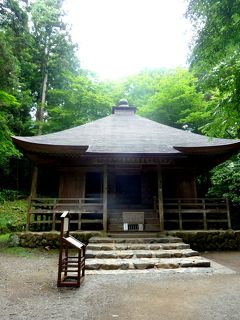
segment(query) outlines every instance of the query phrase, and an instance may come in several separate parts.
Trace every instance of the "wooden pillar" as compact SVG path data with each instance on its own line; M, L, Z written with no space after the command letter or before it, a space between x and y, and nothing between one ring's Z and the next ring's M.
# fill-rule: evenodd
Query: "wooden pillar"
M206 206L205 199L202 199L203 213L203 218L204 230L207 230L207 215Z
M108 187L108 178L107 165L104 165L103 180L103 228L106 233L107 231L107 205Z
M32 178L31 189L30 197L33 198L37 197L37 187L38 173L38 169L35 165L33 168L32 174Z
M158 165L158 200L159 214L159 218L160 232L163 232L164 230L164 216L163 203L163 199L162 182L162 172L161 167L162 166Z
M229 229L233 228L231 226L230 208L229 205L229 201L230 200L226 199L227 213L228 226L228 230Z
M37 196L37 188L38 172L38 168L35 166L34 165L32 172L32 178L31 187L30 196L28 200L27 218L26 225L26 231L29 231L30 224L30 220L31 200L32 198L36 198Z

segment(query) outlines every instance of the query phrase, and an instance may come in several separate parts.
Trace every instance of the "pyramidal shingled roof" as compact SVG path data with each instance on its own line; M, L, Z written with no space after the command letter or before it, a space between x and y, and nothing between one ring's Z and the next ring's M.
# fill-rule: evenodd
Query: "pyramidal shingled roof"
M143 154L173 154L203 151L203 150L224 148L231 149L240 149L240 140L212 138L179 129L173 128L142 117L135 114L135 107L125 106L113 107L113 114L101 119L73 128L54 133L39 136L27 137L13 137L14 143L22 148L26 147L34 149L34 146L41 146L49 149L56 147L63 147L61 148L71 147L84 149L86 153L105 153L117 154L121 153L134 154L138 153Z

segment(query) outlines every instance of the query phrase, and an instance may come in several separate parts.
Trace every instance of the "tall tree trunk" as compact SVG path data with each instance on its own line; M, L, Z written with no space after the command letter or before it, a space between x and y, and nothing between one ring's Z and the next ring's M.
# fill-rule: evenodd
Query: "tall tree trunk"
M36 114L36 121L38 125L38 130L37 135L41 135L43 126L45 108L46 100L47 87L48 79L48 71L47 67L48 55L46 57L46 61L44 66L43 79L41 84L40 95L40 101ZM36 197L37 195L37 191L38 171L38 167L34 165L32 175L31 193L31 197Z
M40 99L40 103L37 110L36 115L36 120L38 124L38 130L37 134L40 135L42 134L42 130L43 126L44 116L46 100L47 85L48 79L48 72L46 67L45 70L42 83L41 86Z

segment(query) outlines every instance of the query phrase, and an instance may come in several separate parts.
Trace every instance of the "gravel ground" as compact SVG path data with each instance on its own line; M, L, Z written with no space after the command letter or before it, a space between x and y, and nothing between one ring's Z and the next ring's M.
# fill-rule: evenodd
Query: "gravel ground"
M216 265L217 272L210 272L206 270L191 272L173 272L169 271L161 272L148 272L116 274L87 274L81 287L77 289L56 287L58 254L43 253L41 256L21 257L0 253L0 316L0 320L17 319L63 319L98 320L121 319L171 320L176 319L181 320L240 319L240 252L226 253L205 253L204 256L224 265L234 271Z

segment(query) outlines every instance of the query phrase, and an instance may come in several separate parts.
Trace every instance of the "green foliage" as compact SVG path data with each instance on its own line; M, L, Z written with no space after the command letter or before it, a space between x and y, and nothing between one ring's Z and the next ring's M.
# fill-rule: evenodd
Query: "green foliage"
M14 201L18 194L19 194L18 191L14 190L11 190L5 189L1 191L0 192L0 203L4 203L6 201Z
M108 92L108 88L103 84L97 81L90 79L88 75L83 73L83 74L77 76L65 75L67 81L64 89L53 89L49 90L48 101L49 101L48 112L48 118L43 127L44 132L48 132L59 131L65 129L91 121L95 120L108 115L111 111L112 100Z
M206 122L202 128L204 133L212 136L225 137L240 137L240 111L239 107L240 95L240 52L239 48L240 34L237 30L240 28L240 13L239 8L240 4L239 0L225 0L221 1L215 0L190 0L187 15L192 21L195 28L195 34L192 53L190 58L191 66L194 71L198 76L199 80L198 84L205 93L207 100L210 101L209 108L203 111Z
M18 109L19 105L15 97L1 90L0 91L0 167L4 168L5 172L7 170L8 164L9 159L13 157L20 158L20 153L14 146L11 140L11 134L12 134L11 130L14 126L16 119L14 116L18 113Z
M0 88L3 90L10 90L12 93L12 88L18 86L18 81L19 71L18 62L12 50L12 48L9 43L9 40L4 32L0 30L0 76L1 74L0 81Z
M1 252L8 247L8 241L9 235L8 233L6 234L0 234L0 248Z
M182 128L184 124L189 128L191 124L191 129L197 131L198 127L204 123L204 120L196 121L186 117L194 111L202 110L207 107L207 102L205 101L203 93L196 88L197 79L190 71L183 69L177 68L172 70L163 69L157 70L145 70L133 76L128 77L126 80L116 83L112 83L108 84L111 91L112 100L116 102L122 98L126 98L131 106L131 104L137 105L137 112L142 115L159 122L168 125Z
M194 110L204 108L206 104L203 94L201 92L197 92L196 87L196 78L189 71L182 69L177 69L166 72L158 78L154 85L154 94L149 99L148 105L145 106L140 112L141 114L161 123L172 126L182 128L184 124L188 127L190 126L186 122L185 117ZM197 129L197 126L191 129Z
M210 187L208 192L208 196L221 197L225 197L232 201L232 203L236 205L240 205L240 155L238 155L218 166L212 170L212 174L211 179L212 186Z
M13 200L15 201L4 200L0 207L0 233L6 233L16 231L23 231L26 222L27 202L26 200ZM9 197L9 194L7 195L2 192L1 191L1 196L4 196L4 199L6 199L6 196ZM12 197L12 191L11 193L10 191L11 195Z
M240 23L239 0L190 0L188 7L187 16L191 19L192 23L195 28L195 34L192 53L190 59L191 64L197 68L201 73L205 73L212 67L221 62L223 58L234 53L235 50L238 46L240 39L240 33L235 31L240 28Z
M137 106L139 111L144 108L148 105L151 98L155 93L155 88L159 80L168 70L163 69L157 70L144 70L135 75L131 76L124 80L113 84L112 87L112 92L113 100L116 102L123 98L126 98L130 104Z
M14 96L11 95L2 90L0 90L0 101L1 111L7 110L15 108L19 106L19 104Z
M18 134L26 134L30 132L30 117L29 113L31 106L31 98L29 89L27 89L25 83L28 72L29 51L25 45L29 43L28 20L22 1L6 0L0 4L0 171L5 173L11 170L9 162L12 157L19 158L20 154L14 146L11 140L11 135Z
M222 60L222 62L215 66L203 80L208 87L212 89L211 106L210 114L211 119L204 125L203 132L211 134L212 136L225 137L236 137L240 136L240 110L239 106L240 96L240 51Z
M240 133L240 110L239 106L240 96L240 57L237 53L232 56L230 56L225 59L219 64L214 67L208 74L203 77L199 83L206 92L205 97L209 100L203 107L196 110L192 109L185 121L200 124L200 129L205 135L227 138L232 138L239 137Z

